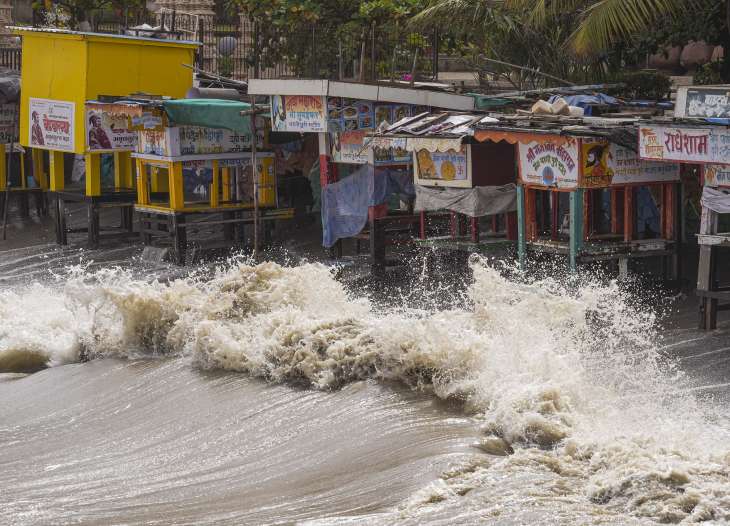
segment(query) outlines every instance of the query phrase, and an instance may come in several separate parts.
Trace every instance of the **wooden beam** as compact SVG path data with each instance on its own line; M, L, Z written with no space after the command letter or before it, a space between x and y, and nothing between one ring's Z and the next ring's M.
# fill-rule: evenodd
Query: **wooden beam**
M64 153L59 151L49 151L50 191L63 191L65 183L64 178Z
M184 197L183 178L182 161L168 163L168 175L169 197L169 205L172 210L177 211L182 211L185 206Z
M537 240L537 221L536 198L536 191L528 187L525 190L525 210L526 232L526 241L531 242Z
M136 159L137 195L137 202L141 205L148 205L150 202L147 181L147 168L142 159Z
M101 196L101 154L95 153L85 153L85 162L86 196Z
M130 152L114 152L114 173L115 189L132 189L134 186L132 175L132 161Z
M33 170L32 174L39 186L44 190L48 190L49 186L49 183L44 164L43 150L35 149L31 149L31 157Z
M0 146L0 191L5 191L8 185L7 176L6 148L6 146L3 142Z
M210 205L212 208L216 208L220 205L219 193L220 189L219 180L219 165L218 160L212 160L212 180L210 188Z
M229 167L225 167L221 169L221 172L222 198L225 203L231 201L232 192L231 183L231 176Z

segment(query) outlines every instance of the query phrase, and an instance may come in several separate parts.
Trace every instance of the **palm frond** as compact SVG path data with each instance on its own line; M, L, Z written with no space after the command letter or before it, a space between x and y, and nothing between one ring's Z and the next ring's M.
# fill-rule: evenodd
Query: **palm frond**
M424 26L437 25L453 28L467 28L482 25L492 18L494 8L502 4L504 0L435 0L425 9L416 15L409 21L412 26Z
M584 11L581 22L571 39L573 48L580 54L586 54L607 49L618 40L648 30L653 22L663 16L675 14L688 7L692 0L599 0Z

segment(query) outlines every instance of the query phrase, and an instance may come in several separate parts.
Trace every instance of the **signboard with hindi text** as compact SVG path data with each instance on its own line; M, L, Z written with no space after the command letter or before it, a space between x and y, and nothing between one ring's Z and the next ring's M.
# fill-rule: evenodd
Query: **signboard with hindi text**
M679 163L657 162L641 160L636 152L628 148L615 144L610 145L609 167L611 172L611 185L618 185L657 182L671 182L680 180L680 167Z
M547 136L539 141L534 140L528 143L519 143L519 167L520 177L523 183L544 186L563 188L574 188L578 186L579 168L579 148L578 139L572 138Z
M717 187L719 186L730 187L730 164L709 164L704 166L704 185L707 186Z
M160 131L154 130L143 130L139 132L139 141L137 147L137 153L171 157L226 153L243 153L250 152L251 146L251 136L247 134L242 135L226 129L191 126L167 127ZM260 128L257 134L257 147L262 150L266 144L265 137L266 131Z
M470 145L462 145L461 149L457 151L452 149L445 152L437 151L432 152L427 149L421 149L414 153L415 183L424 186L471 187L471 169L469 156L470 150Z
M326 97L320 96L298 95L272 95L271 100L271 108L272 130L277 131L302 132L327 132L327 116Z
M641 125L639 131L639 155L643 160L674 161L694 163L726 163L730 156L730 131L727 127L709 126L700 128L647 125Z
M118 111L112 111L103 104L86 104L86 147L87 151L101 152L106 151L134 151L137 143L137 132L131 129L131 116Z
M74 152L74 125L75 103L67 101L33 98L29 98L29 109L28 113L29 121L29 145L35 148Z
M369 149L365 147L365 131L354 130L356 131L350 131L331 133L331 154L333 162L339 163L358 164L367 164L369 159Z
M19 124L18 120L19 116L18 107L17 103L6 103L4 104L0 104L0 144L7 144L17 142L19 138Z

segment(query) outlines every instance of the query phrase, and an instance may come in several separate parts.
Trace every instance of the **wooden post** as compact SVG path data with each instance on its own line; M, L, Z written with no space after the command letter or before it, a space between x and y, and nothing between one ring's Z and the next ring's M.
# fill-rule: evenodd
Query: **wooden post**
M571 271L577 270L578 257L583 246L584 232L583 224L584 214L584 189L578 188L570 192L570 242L569 263Z
M253 184L254 216L253 220L254 234L253 258L258 258L259 242L259 194L259 176L257 168L257 141L255 96L251 96L251 116L250 120L251 124L251 168Z
M95 153L85 153L85 163L86 195L88 197L101 195L101 154Z
M136 159L137 195L137 200L140 205L146 205L150 204L150 200L147 182L147 168L142 159Z
M216 208L219 206L220 202L219 194L220 190L219 185L219 164L217 160L212 160L212 180L210 188L210 205L212 208Z
M629 242L633 240L634 226L634 188L631 186L624 186L624 241Z
M64 190L64 156L63 152L57 151L49 151L50 191L60 191Z
M421 211L420 213L419 211L419 233L420 239L425 240L426 238L426 213L425 211Z
M555 190L550 191L551 202L550 200L551 210L551 240L557 241L559 237L559 224L560 220L559 209L559 193Z
M43 150L35 149L31 149L31 158L33 170L33 176L40 187L46 191L49 187L49 183L44 164Z
M471 241L474 243L478 243L480 238L479 223L479 218L473 216L470 220L470 225Z
M225 167L221 169L222 200L225 202L231 202L231 183L230 168Z
M178 211L183 211L185 206L184 197L183 177L182 162L180 161L168 163L168 172L169 200L170 208L177 212Z
M452 238L458 237L459 231L459 224L458 213L451 211L450 214L450 233Z
M526 187L524 196L525 202L524 206L526 230L526 241L531 242L536 240L538 236L537 223L536 196L536 190Z
M588 241L590 237L592 229L593 209L595 205L594 201L595 201L592 190L583 190L583 240Z
M384 222L373 216L370 220L370 242L371 264L371 273L375 276L383 276L385 272L385 235Z
M127 189L131 189L134 187L132 175L132 161L130 152L114 152L114 174L115 188L116 190Z
M520 268L524 268L526 260L526 229L525 206L525 187L521 185L517 185L517 230L518 232L517 237L518 259Z
M710 291L714 289L715 260L715 256L712 246L703 244L700 247L699 255L697 289L699 291ZM718 299L702 297L700 308L700 321L699 325L700 329L711 330L716 328ZM701 215L700 234L706 235L717 233L718 214L707 208L703 207Z
M88 217L88 244L89 248L98 248L100 229L100 222L98 205L93 198L87 205ZM87 167L87 182L89 172Z
M610 196L611 208L610 212L611 220L611 234L621 234L621 228L619 198L619 190L615 188L610 188Z
M7 164L12 161L11 159L6 163L6 145L0 143L0 189L3 191L7 190L8 186L7 168ZM10 156L12 159L12 150Z
M518 237L518 217L517 212L509 212L505 214L505 223L506 239L513 241L517 241Z

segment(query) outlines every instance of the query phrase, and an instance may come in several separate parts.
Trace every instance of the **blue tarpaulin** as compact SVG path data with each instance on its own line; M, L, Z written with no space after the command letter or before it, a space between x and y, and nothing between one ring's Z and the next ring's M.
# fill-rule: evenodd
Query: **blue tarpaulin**
M407 171L400 171L375 168L373 165L364 165L351 175L322 189L322 203L323 245L330 248L340 239L352 237L360 233L368 221L368 208L385 203L392 194L399 194L411 198L415 196L415 192L411 174Z

